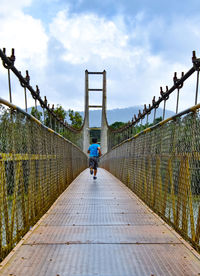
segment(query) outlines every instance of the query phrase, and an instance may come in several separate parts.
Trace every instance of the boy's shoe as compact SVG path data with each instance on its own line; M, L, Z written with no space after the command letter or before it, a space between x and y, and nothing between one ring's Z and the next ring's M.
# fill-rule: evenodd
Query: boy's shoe
M90 169L90 173L92 176L93 173L93 169L91 167Z
M98 178L95 176L93 176L93 179L96 180Z

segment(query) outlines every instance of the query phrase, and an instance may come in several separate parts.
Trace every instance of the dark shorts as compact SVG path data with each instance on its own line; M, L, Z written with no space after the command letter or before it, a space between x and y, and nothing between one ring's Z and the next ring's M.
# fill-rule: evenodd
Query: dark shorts
M98 166L98 157L90 157L89 160L89 167L91 167L96 170Z

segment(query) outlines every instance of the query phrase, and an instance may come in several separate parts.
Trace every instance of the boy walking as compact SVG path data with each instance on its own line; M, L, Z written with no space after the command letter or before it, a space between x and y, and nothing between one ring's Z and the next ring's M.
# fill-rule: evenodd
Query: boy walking
M97 179L96 174L97 174L98 160L98 159L101 155L100 145L98 143L97 145L97 140L96 138L92 138L92 143L89 147L88 150L89 156L89 160L90 174L93 174L94 173L93 179Z

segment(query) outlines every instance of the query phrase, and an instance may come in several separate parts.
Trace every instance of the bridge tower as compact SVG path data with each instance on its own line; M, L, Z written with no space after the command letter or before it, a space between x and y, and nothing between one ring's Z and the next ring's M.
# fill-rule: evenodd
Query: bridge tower
M85 74L85 115L83 133L83 151L86 153L88 149L90 142L90 138L89 117L89 108L101 108L102 110L101 123L101 148L102 154L106 153L107 151L107 131L108 129L106 115L106 106L107 102L106 91L106 71L100 72L89 72L86 69ZM89 105L89 92L91 91L97 92L102 92L102 105ZM102 88L89 88L89 76L90 74L97 75L102 75Z

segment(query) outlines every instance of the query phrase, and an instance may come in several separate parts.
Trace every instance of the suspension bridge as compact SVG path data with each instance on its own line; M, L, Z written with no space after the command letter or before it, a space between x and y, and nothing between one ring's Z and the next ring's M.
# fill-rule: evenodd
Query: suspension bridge
M173 80L174 84L171 88L161 89L158 99L154 97L151 104L144 106L144 110L134 115L126 125L114 131L108 124L106 116L106 72L85 72L85 117L81 129L74 128L55 114L54 108L49 105L46 97L41 98L38 86L34 89L31 85L28 70L24 78L15 66L15 54L13 49L10 57L3 48L0 53L3 65L8 73L8 100L0 98L0 259L0 275L11 275L15 276L32 275L62 276L67 275L134 275L138 276L183 275L200 275L200 156L200 125L198 95L200 60L193 51L192 67L178 78L175 72ZM90 143L89 108L102 108L101 145L103 153L98 171L98 178L94 181L89 172L87 150ZM185 83L195 74L194 105L179 113L179 99ZM24 96L24 109L17 107L12 101L12 82L13 78L20 82ZM42 121L27 113L27 93L30 93L35 101L35 109L39 103L43 110ZM176 111L173 117L165 118L166 103L172 94L176 94ZM94 92L102 93L102 106L93 106L89 104L89 94ZM91 74L102 75L102 87L89 87L89 78ZM163 103L163 112L162 121L156 124L148 121L151 113L156 120L156 109Z

